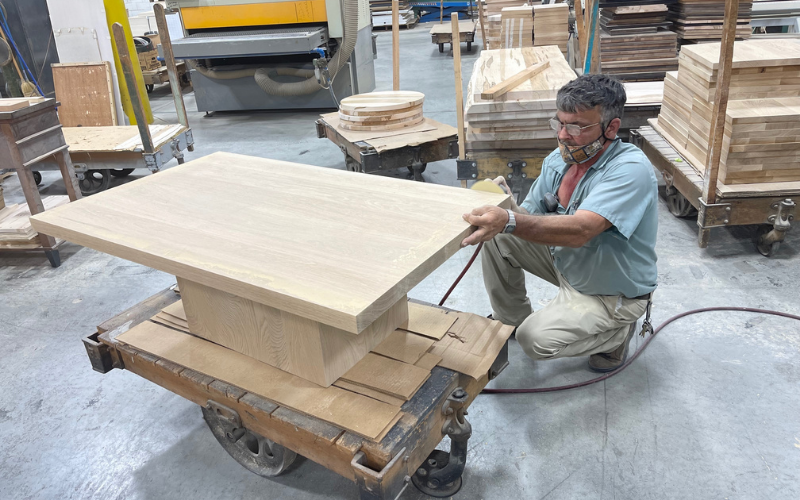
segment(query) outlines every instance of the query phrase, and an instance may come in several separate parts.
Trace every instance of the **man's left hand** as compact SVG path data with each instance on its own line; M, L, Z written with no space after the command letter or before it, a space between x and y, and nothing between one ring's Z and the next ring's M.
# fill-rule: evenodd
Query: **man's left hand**
M496 206L484 206L475 209L469 214L464 214L463 219L473 226L473 232L466 238L462 241L461 246L463 247L487 241L502 232L509 220L509 216L505 209L500 208Z

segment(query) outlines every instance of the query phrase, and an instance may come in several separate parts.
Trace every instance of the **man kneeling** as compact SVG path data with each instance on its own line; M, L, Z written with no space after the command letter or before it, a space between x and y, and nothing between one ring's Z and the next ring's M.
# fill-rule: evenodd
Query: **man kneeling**
M624 87L615 79L602 75L584 75L563 86L557 94L557 114L550 122L558 137L559 147L544 160L541 171L521 207L513 203L512 211L485 205L463 216L476 230L461 243L468 246L486 241L482 254L484 280L493 310L493 318L517 327L516 338L528 356L535 360L588 355L590 368L599 372L613 371L623 364L637 321L644 313L656 284L657 184L652 165L639 149L617 138L626 97ZM534 313L526 293L524 270L559 287L556 299ZM510 192L503 177L494 180Z

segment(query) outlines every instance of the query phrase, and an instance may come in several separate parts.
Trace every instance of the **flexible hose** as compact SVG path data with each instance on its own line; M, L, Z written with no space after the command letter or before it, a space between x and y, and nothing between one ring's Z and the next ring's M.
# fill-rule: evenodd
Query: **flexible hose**
M612 372L607 373L599 377L582 382L562 386L542 388L489 389L484 389L480 394L525 394L534 393L553 392L572 389L587 386L607 379L621 372L635 360L644 350L661 330L671 323L681 318L691 315L708 312L721 311L748 312L772 315L789 318L800 321L800 316L782 312L764 309L732 306L723 306L719 307L711 307L689 310L671 317L656 328L653 333L626 362L617 369Z
M215 70L199 66L195 69L206 77L218 79L232 79L253 76L260 88L270 95L286 97L313 94L324 87L317 81L313 70L300 70L292 68L258 68L227 71ZM342 43L328 65L332 81L340 69L346 64L354 49L357 41L359 16L358 9L359 0L344 0L343 16L344 20ZM274 76L293 76L305 78L301 81L291 82L280 82L273 79Z
M782 312L764 309L732 306L721 306L689 310L671 317L657 327L633 355L617 369L596 378L581 382L567 385L553 387L537 388L491 389L484 389L480 394L522 394L552 392L573 389L590 385L607 379L621 372L637 358L664 327L677 320L687 316L701 313L719 311L748 312L772 315L794 319L800 321L800 316ZM471 266L482 248L484 243L480 243L471 258L441 300L438 305L442 306Z

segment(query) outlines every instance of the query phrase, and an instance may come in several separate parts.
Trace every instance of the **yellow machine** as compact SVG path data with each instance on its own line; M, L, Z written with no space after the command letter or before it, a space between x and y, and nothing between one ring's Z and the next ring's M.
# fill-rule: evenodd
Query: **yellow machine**
M328 108L337 106L338 100L350 95L372 91L375 87L370 11L368 0L173 0L167 2L169 8L180 11L185 37L172 42L175 58L190 60L198 111L267 109Z

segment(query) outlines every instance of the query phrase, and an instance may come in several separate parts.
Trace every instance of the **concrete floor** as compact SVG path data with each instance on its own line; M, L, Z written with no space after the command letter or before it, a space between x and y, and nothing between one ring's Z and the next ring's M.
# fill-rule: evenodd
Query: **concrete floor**
M648 499L653 498L800 499L800 323L786 319L745 313L714 313L688 317L668 327L630 368L612 379L583 389L538 395L480 396L469 412L474 431L460 499L530 498L535 499ZM0 275L0 499L282 499L355 498L355 485L308 460L299 460L288 473L271 481L251 474L230 458L208 431L197 406L124 370L101 375L91 370L80 338L94 331L96 325L175 282L171 276L88 249L66 245L61 268L51 269L44 257L1 257ZM673 218L661 202L658 248L660 285L652 315L656 325L678 312L698 307L728 305L758 307L800 314L800 232L791 232L777 256L767 259L754 252L752 226L715 230L708 250L697 248L695 221ZM208 119L193 111L190 116L197 147L188 160L221 150L343 169L342 154L332 143L315 138L314 113L220 113ZM424 25L402 33L402 87L426 93L425 115L455 125L452 56L438 53ZM510 365L494 387L545 387L592 378L584 358L532 363L512 340ZM436 303L471 255L472 248L458 253L411 292L409 296ZM490 312L478 265L471 270L446 304L454 308L485 315ZM379 32L376 70L379 90L391 89L390 34ZM430 165L424 176L428 182L456 185L453 160ZM174 121L169 94L162 87L152 95L158 120ZM529 280L533 304L543 304L555 294L553 286ZM41 194L60 194L64 191L56 174L45 173ZM4 181L8 203L23 200L15 176ZM465 86L476 54L463 52ZM412 487L401 498L425 498Z

